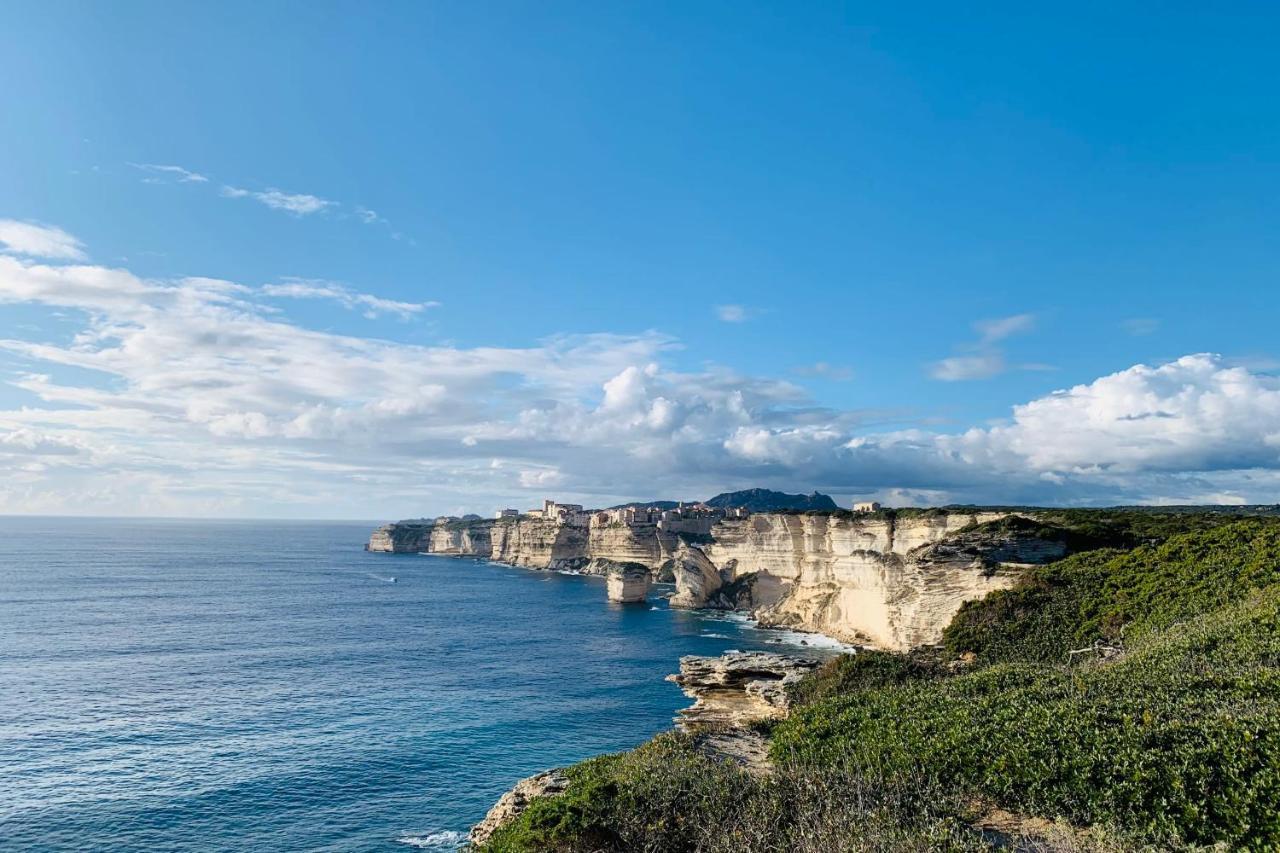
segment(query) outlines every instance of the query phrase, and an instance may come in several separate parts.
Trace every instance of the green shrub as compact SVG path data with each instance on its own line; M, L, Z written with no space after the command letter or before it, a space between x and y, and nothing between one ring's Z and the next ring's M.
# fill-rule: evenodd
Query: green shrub
M924 779L1034 814L1065 817L1079 824L1113 824L1156 842L1226 843L1254 847L1280 847L1280 603L1280 588L1249 601L1146 637L1122 659L1067 668L1033 664L1000 664L954 678L860 692L803 706L774 729L774 759L813 766L856 767L862 774L889 779Z
M830 659L791 688L791 701L800 704L807 704L833 696L850 694L858 691L940 677L944 672L933 659L918 655L908 655L872 650L862 650L855 654L843 655Z
M944 790L915 781L893 782L846 774L836 769L782 768L769 776L753 776L733 765L703 757L686 736L664 735L630 753L590 761L570 769L571 786L562 796L535 801L517 820L497 831L483 849L484 853L635 851L654 853L826 853L833 851L958 851L990 849L980 832L956 817L963 805Z
M953 657L971 651L983 662L1024 660L1063 661L1068 649L1160 627L1244 598L1257 590L1280 582L1280 526L1269 520L1247 520L1219 526L1208 531L1178 535L1159 545L1142 546L1129 552L1099 551L1076 555L1056 563L1031 569L1017 586L965 604L944 632L944 647Z

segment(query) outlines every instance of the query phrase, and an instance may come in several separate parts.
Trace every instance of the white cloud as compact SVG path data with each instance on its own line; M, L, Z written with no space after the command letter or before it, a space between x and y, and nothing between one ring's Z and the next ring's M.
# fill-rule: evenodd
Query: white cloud
M1036 471L1064 474L1117 474L1159 471L1203 471L1258 468L1280 468L1280 380L1230 365L1217 355L1199 354L1154 367L1141 365L1014 407L1012 424L971 432L950 444L965 457L984 464L1009 456Z
M852 367L835 365L822 361L812 364L794 368L795 373L800 376L822 378L837 381L849 381L855 376Z
M675 342L661 334L564 336L524 347L423 346L316 331L290 322L267 303L268 290L215 279L147 280L122 269L38 263L0 255L0 302L42 303L81 323L71 338L0 340L0 348L27 366L7 381L31 400L0 414L0 511L376 517L425 514L456 507L522 506L546 492L595 504L643 497L703 497L724 489L758 485L910 500L1049 503L1267 500L1280 488L1280 379L1205 353L1154 366L1139 365L1015 406L1007 422L951 435L920 429L872 432L876 414L821 408L793 383L713 369L687 374L666 364ZM289 297L330 299L349 308L397 310L360 300L363 295L332 283L285 282Z
M1161 322L1159 319L1151 318L1132 318L1126 320L1121 323L1121 327L1129 334L1133 336L1145 336L1153 334L1159 329Z
M25 256L61 260L84 260L86 256L83 245L79 240L60 228L33 222L26 222L10 219L0 219L0 243L7 252Z
M1023 313L1016 315L979 321L973 325L975 329L981 334L981 344L992 344L1017 334L1024 334L1034 329L1035 321L1034 314Z
M272 209L282 210L300 216L314 214L336 206L336 202L330 201L311 194L299 193L287 193L271 187L264 191L253 191L224 184L220 191L223 196L231 198L252 198Z
M373 319L384 314L394 314L405 320L427 309L440 306L437 301L411 302L391 300L364 293L355 292L338 283L322 281L291 279L279 284L264 285L260 290L265 296L305 299L325 299L333 301L349 309L358 309L368 318Z
M181 183L206 183L209 179L204 175L186 169L176 165L169 165L142 163L130 163L129 165L137 169L171 178L175 181Z
M755 316L757 312L755 310L740 304L726 304L715 306L715 313L719 320L728 323L742 323L747 321Z
M985 379L999 375L1010 369L1003 351L997 344L1012 336L1029 332L1035 328L1035 316L1028 313L977 321L973 327L979 336L977 342L963 347L966 353L937 361L927 366L930 376L941 381L967 381ZM1016 365L1020 370L1053 370L1052 366L1040 364Z
M989 352L979 354L946 358L933 364L929 372L932 377L944 381L963 381L989 378L1003 373L1006 369L1004 357L1000 352Z

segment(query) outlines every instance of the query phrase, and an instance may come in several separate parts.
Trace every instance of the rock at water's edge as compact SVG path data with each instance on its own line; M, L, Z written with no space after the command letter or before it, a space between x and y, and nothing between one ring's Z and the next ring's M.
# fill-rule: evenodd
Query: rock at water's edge
M675 555L670 566L677 591L670 601L672 607L685 608L700 608L706 606L709 600L720 588L722 584L721 575L714 565L700 549L683 546Z
M489 811L483 820L471 829L469 839L471 845L476 846L486 843L495 831L519 817L536 798L554 796L564 793L568 785L568 779L563 770L557 768L520 780L512 789L505 793Z
M429 551L432 534L435 526L434 522L429 520L406 520L383 525L371 534L366 550L373 552L400 553L424 553Z
M646 566L636 563L622 563L611 566L606 572L607 586L607 596L609 601L624 603L637 603L646 601L652 575Z
M694 703L690 708L682 710L677 721L680 728L691 731L710 726L742 726L755 720L779 718L786 715L790 702L788 688L820 664L818 660L764 652L729 652L717 657L685 656L680 659L680 674L668 676L668 680L675 682Z

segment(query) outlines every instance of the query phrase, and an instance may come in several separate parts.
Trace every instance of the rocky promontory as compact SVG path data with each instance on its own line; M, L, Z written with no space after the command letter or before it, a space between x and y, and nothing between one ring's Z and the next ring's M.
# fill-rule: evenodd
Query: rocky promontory
M469 843L474 846L483 845L497 829L515 819L526 810L531 802L540 797L555 796L564 792L568 786L568 779L561 769L552 769L521 780L502 796L489 811L483 820L472 828L469 835Z
M528 514L489 520L473 517L407 521L381 526L370 538L368 550L399 553L416 552L487 559L527 568L604 574L614 565L639 565L650 571L652 583L673 583L672 607L743 610L767 626L823 633L849 643L900 651L938 642L943 628L964 602L1012 585L1027 566L1056 560L1069 553L1068 541L1050 528L1012 511L948 510L905 510L873 513L819 512L708 513L674 518L671 510L650 510L632 515L615 511L574 511L556 519ZM633 577L625 595L633 600L639 585Z
M680 659L680 673L668 676L695 704L681 711L676 723L683 730L694 731L708 727L740 727L754 721L785 716L790 707L789 688L820 664L819 660L768 652L728 652L717 657L685 656Z
M733 762L752 773L769 774L768 739L751 723L785 717L790 707L790 687L819 665L819 660L767 652L728 652L717 657L687 656L680 658L680 673L668 676L694 703L681 711L676 721L678 729L688 734L699 751L717 760ZM506 792L470 832L470 843L475 846L484 845L496 830L519 817L536 798L560 796L568 787L569 780L562 769L553 769L521 780Z

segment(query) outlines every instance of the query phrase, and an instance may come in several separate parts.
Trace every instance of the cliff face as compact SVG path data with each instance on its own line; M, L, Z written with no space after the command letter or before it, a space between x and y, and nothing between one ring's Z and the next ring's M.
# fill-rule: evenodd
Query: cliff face
M515 521L495 524L492 531L491 559L519 566L543 569L578 569L590 559L588 548L588 532L586 528L564 525L549 519L521 518Z
M1043 562L1064 555L1064 545L1027 536L994 536L979 531L967 536L958 531L1004 517L995 513L940 513L898 518L821 515L758 515L717 525L707 554L715 565L737 577L752 571L778 579L787 585L779 601L756 612L762 624L814 630L848 641L899 650L939 641L943 629L963 602L1012 585L1018 574L1015 564Z
M494 521L473 521L465 522L442 519L437 521L430 535L429 546L426 550L430 553L454 556L469 556L489 558L492 552L492 532Z
M367 550L377 552L400 553L409 553L424 552L430 550L430 539L434 525L432 521L402 521L385 525L374 531L367 546Z
M989 525L1007 513L929 512L864 516L766 513L717 523L696 546L652 525L596 525L589 529L538 518L404 522L379 528L370 539L370 551L415 551L486 558L530 568L603 572L614 564L640 564L677 585L673 606L750 609L762 624L821 632L846 641L899 650L939 641L943 629L963 602L1012 585L1022 564L1041 563L1065 556L1065 544L1046 538L1034 523Z
M619 524L592 526L588 535L587 552L590 557L620 562L635 562L655 568L672 549L674 539L671 535L659 530L656 525L646 524L630 526Z

